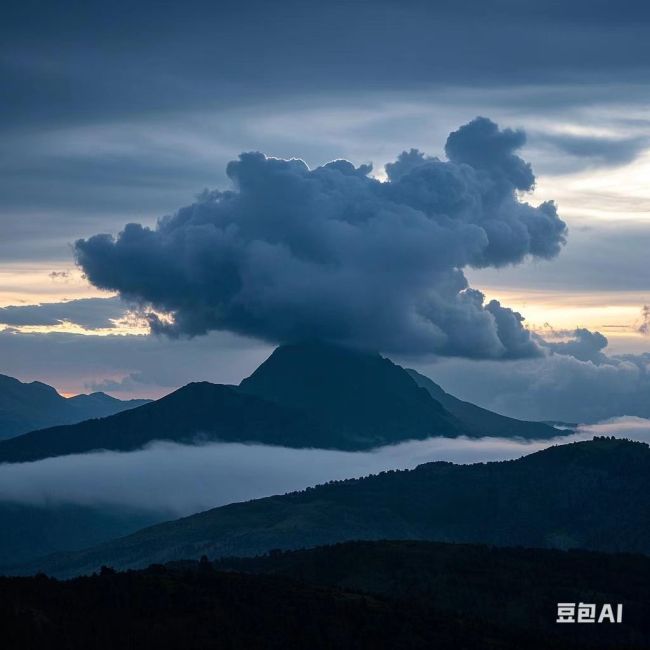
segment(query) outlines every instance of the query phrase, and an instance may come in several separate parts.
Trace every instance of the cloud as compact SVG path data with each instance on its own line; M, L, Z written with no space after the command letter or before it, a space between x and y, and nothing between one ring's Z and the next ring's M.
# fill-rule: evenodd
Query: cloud
M496 269L488 268L471 271L468 275L471 283L477 286L489 286L504 289L512 288L526 295L543 289L559 297L568 292L573 292L577 301L585 294L600 294L600 301L606 304L616 304L612 301L624 299L625 293L636 291L642 296L650 291L650 274L645 272L647 253L650 248L650 229L643 220L633 221L621 217L619 213L625 208L614 204L609 207L610 217L606 219L577 220L572 222L570 243L563 249L562 254L551 263L539 264L534 261L516 267ZM596 196L591 199L595 205L603 202L602 196ZM575 200L582 200L581 207L590 200L585 196ZM642 203L638 208L640 212L648 212Z
M486 118L478 118L450 135L445 148L448 158L453 162L464 163L487 173L490 179L497 185L495 199L499 199L504 190L507 191L512 187L518 190L532 190L535 179L531 166L513 152L524 146L526 137L523 131L507 129L499 131L498 126Z
M540 345L546 350L546 355L538 359L520 360L507 364L491 362L474 363L458 359L453 363L444 361L416 368L441 384L450 393L484 407L516 418L538 420L555 420L569 422L595 422L614 417L629 416L650 417L650 353L610 355L603 353L607 340L602 334L578 328L571 339L561 342L539 340Z
M70 279L71 275L70 271L66 270L60 271L52 270L48 275L52 281L66 281Z
M115 321L127 315L128 307L117 298L85 298L61 302L45 303L34 305L15 305L0 308L0 324L17 327L24 326L54 326L64 323L73 323L87 329L115 328Z
M617 138L613 137L581 136L569 134L555 134L547 133L537 135L533 140L543 145L548 145L569 156L577 161L581 161L589 166L611 167L625 165L632 162L647 148L649 143L647 137L627 137Z
M529 257L553 258L565 242L566 228L551 201L535 207L518 199L515 192L532 188L534 177L529 165L514 153L525 141L522 131L502 130L486 118L478 118L450 135L446 146L450 161L444 162L412 150L387 167L388 183L368 177L371 167L338 160L312 170L301 160L268 158L259 153L244 153L226 168L236 190L206 192L199 201L159 220L155 230L130 222L116 238L103 234L75 242L77 261L92 284L118 292L126 300L173 315L171 321L149 313L152 331L176 336L196 336L215 330L225 330L274 342L318 338L391 352L443 354L485 358L515 358L539 355L540 349L523 326L521 315L494 301L484 305L483 293L470 289L461 268L513 265Z
M349 452L217 443L194 446L157 442L141 450L125 453L107 451L53 458L28 463L0 465L0 493L3 501L36 504L108 505L166 512L171 517L186 515L224 504L288 492L331 480L363 476L386 470L412 468L422 463L439 460L461 463L483 462L516 458L555 444L590 439L595 435L616 435L650 442L650 420L625 419L583 428L576 434L545 441L525 441L506 439L431 438L423 441L412 441L367 452Z
M85 383L85 388L92 392L121 393L136 393L152 382L145 372L131 372L126 375L118 379L108 378L104 378L100 380L90 380Z
M650 335L650 305L644 305L642 308L642 321L638 328L639 333L646 335Z
M555 353L574 357L579 360L584 361L590 361L596 364L608 363L609 359L602 351L608 346L608 340L604 335L599 332L593 332L585 328L578 328L570 333L571 338L565 341L556 342L540 339L545 347ZM555 334L561 336L568 333L563 332L559 332Z
M0 333L0 372L28 381L41 380L63 391L76 393L104 389L120 397L159 397L191 381L207 381L236 384L267 358L272 350L272 346L226 333L215 332L188 341L148 336L99 336L68 333L22 333L6 330ZM451 394L513 417L536 420L560 420L568 422L592 422L623 415L650 417L650 354L598 356L598 350L586 348L581 351L597 361L580 359L547 349L545 356L508 362L484 360L478 361L439 358L435 361L392 356L394 361L414 367L440 384ZM599 337L593 337L597 349Z
M236 102L264 95L270 99L307 92L335 93L357 88L363 79L368 87L395 90L436 83L469 87L521 85L560 79L579 85L593 79L599 84L627 79L644 83L650 60L644 27L648 18L647 6L639 0L618 3L574 0L570 3L501 1L487 4L478 0L430 3L413 1L400 5L390 2L341 4L306 1L274 4L253 0L240 7L197 2L192 9L144 0L130 10L128 22L107 14L98 2L87 3L81 12L67 0L59 4L61 12L46 4L37 12L17 4L3 18L0 35L4 87L14 100L1 107L3 123L12 125L38 122L63 123L73 118L109 122L130 113L142 113ZM120 34L118 48L115 38L116 29ZM145 31L154 37L142 39Z

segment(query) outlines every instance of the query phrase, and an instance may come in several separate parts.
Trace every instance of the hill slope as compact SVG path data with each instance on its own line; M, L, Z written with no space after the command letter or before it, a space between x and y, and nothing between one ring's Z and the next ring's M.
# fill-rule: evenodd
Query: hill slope
M53 556L19 569L24 572L43 570L60 576L95 570L101 563L123 568L207 554L212 557L259 554L275 548L294 549L357 539L415 539L563 548L576 547L609 551L650 552L650 449L646 444L603 438L555 447L512 461L462 466L439 462L426 464L410 471L395 471L360 479L332 483L296 493L225 506L150 528L83 552Z
M537 643L544 648L579 647L583 642L590 647L650 647L650 620L646 614L650 593L650 556L601 553L577 550L569 551L413 541L378 541L373 542L350 542L298 551L277 552L254 558L225 558L213 564L216 569L269 575L293 579L310 585L351 590L411 602L413 608L424 607L451 621L457 615L480 622L485 634L493 624L521 640L518 648L529 648ZM623 603L625 625L560 626L556 624L557 602L582 602L588 593L590 603ZM187 563L172 563L175 568L191 566Z
M37 429L57 425L74 423L91 418L104 417L145 404L149 400L131 400L123 401L102 393L95 393L66 398L59 394L52 386L39 382L24 383L12 377L0 375L0 439L4 439Z
M190 384L161 399L132 410L103 419L91 420L74 425L56 427L32 432L0 443L0 462L23 462L47 457L85 452L98 449L107 449L127 451L139 448L153 440L167 440L189 443L198 437L228 441L251 441L292 446L310 446L310 435L321 437L318 424L313 422L305 415L238 391L233 387L202 382Z
M207 439L354 451L434 436L481 436L488 435L551 438L560 433L552 427L541 423L526 423L501 416L460 401L439 390L448 410L430 386L439 387L420 375L417 381L406 370L379 355L321 343L280 346L249 378L236 387L203 382L190 384L155 402L106 418L34 431L0 443L0 462L20 462L99 449L132 450L154 440L193 441L197 436ZM113 399L94 394L75 398L79 405Z
M460 421L468 435L477 436L518 437L530 439L545 439L560 435L562 432L546 423L519 420L496 413L459 399L446 392L437 384L427 377L411 369L405 370L418 385L428 391L431 396Z

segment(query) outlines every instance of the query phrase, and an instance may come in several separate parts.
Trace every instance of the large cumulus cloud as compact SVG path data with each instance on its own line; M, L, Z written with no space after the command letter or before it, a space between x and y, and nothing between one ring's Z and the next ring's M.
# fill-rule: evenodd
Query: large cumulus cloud
M90 281L100 288L118 291L123 298L149 309L152 330L176 336L204 334L212 330L226 330L274 342L318 338L391 352L457 355L478 358L517 358L541 355L540 347L524 327L521 315L469 288L462 268L513 265L527 257L552 258L564 243L566 227L550 201L535 207L519 199L519 193L532 189L535 180L530 166L515 153L526 141L522 131L501 130L487 118L478 118L448 136L445 162L411 149L386 167L386 183L369 176L372 167L338 160L312 170L303 161L268 158L260 153L245 153L226 167L235 190L205 192L197 202L159 220L155 230L131 223L115 238L104 233L75 243L77 260ZM170 314L170 318L159 318L154 312Z

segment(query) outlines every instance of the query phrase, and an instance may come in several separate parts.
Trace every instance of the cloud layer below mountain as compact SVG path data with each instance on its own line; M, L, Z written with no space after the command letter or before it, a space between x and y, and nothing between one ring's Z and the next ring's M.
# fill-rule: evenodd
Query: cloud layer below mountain
M507 439L432 438L424 441L413 441L368 452L346 452L218 443L194 446L157 442L141 450L125 453L103 451L48 459L29 463L0 465L0 497L2 501L36 504L116 505L162 512L171 517L181 516L225 504L296 490L327 481L362 476L387 470L412 468L422 463L439 460L467 463L517 458L554 444L589 439L595 435L615 435L650 442L650 420L626 418L583 427L576 433L549 441L522 441Z

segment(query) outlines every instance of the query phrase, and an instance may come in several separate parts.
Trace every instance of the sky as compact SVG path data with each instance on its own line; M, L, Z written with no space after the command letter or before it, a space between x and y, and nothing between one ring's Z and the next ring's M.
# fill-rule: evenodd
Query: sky
M0 103L0 328L0 372L28 381L43 380L67 395L103 389L118 397L159 396L193 379L238 383L282 340L317 335L374 348L425 373L458 396L516 417L593 422L613 416L650 416L650 267L650 46L647 3L586 1L306 2L181 3L8 2L0 29L0 79L8 100ZM401 152L424 151L415 167ZM205 222L219 238L197 236ZM267 157L239 157L243 152L262 152ZM304 161L282 166L273 159ZM326 164L346 159L350 167Z

